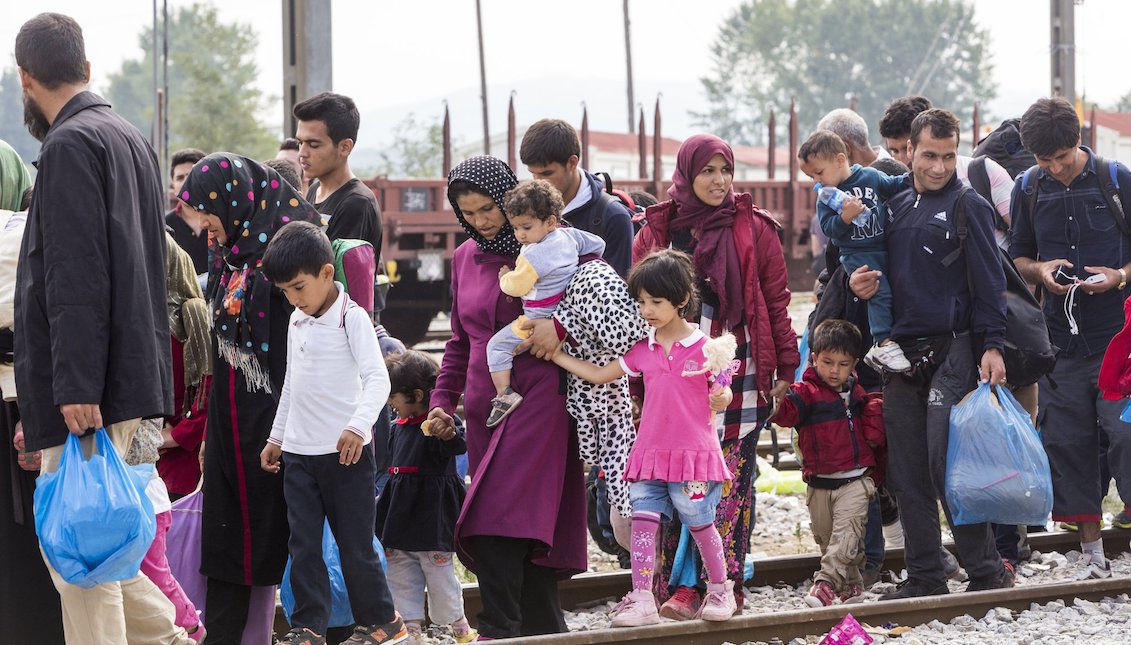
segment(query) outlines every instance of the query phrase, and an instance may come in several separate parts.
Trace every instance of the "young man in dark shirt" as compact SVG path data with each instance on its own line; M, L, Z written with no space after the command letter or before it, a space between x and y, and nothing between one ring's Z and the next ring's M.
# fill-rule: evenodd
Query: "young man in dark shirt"
M376 255L380 258L383 232L379 207L372 191L352 173L347 161L356 141L360 119L359 113L352 99L338 94L323 92L294 105L293 113L297 121L296 138L299 142L299 159L305 178L311 182L306 197L327 223L326 234L332 240L345 238L367 240L373 247Z
M176 205L165 214L165 221L178 245L187 252L193 262L195 274L199 275L208 272L208 239L203 220L197 211L181 209L180 200L175 200ZM193 166L207 155L202 151L193 147L175 151L171 160L171 190L174 196L180 193L181 187Z

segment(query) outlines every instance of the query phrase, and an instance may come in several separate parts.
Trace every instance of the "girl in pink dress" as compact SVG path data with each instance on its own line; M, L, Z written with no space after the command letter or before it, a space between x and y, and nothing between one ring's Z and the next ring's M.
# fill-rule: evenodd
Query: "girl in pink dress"
M713 385L703 349L708 337L684 318L695 303L695 280L690 257L676 250L662 250L648 256L633 269L627 284L650 328L648 337L634 345L623 357L602 367L556 352L553 361L568 371L594 383L605 383L624 375L643 376L646 390L638 437L628 457L625 479L630 482L633 589L615 608L611 619L614 628L659 623L656 601L651 589L660 522L672 520L673 509L690 529L708 573L708 594L700 610L701 619L719 621L730 619L736 609L732 581L727 580L721 537L713 522L723 482L732 479L723 459L709 398ZM728 399L730 388L720 388Z

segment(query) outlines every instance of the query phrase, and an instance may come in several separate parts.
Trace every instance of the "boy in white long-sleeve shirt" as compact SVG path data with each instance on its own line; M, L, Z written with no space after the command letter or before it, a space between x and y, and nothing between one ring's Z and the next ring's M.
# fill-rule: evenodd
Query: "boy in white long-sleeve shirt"
M373 544L375 463L373 451L366 447L372 440L371 429L390 393L390 381L369 315L349 298L341 284L334 281L334 258L328 238L313 224L298 222L283 226L268 245L261 270L281 289L295 308L290 319L286 376L270 437L261 454L261 465L267 472L282 473L290 529L291 581L295 599L291 630L281 642L293 645L323 645L330 612L330 586L322 554L322 524L327 519L340 550L343 574L357 628L347 643L361 645L401 642L408 633L394 605Z

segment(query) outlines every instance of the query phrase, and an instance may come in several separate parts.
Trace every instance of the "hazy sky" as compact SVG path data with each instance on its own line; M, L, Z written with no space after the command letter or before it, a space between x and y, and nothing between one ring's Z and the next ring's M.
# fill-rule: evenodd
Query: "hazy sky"
M333 0L334 90L354 97L363 113L380 113L391 118L421 107L438 114L447 98L468 139L478 137L478 57L474 0L416 0L407 3L382 0ZM492 127L497 132L505 122L505 98L511 88L549 81L576 87L576 101L562 106L563 118L578 120L583 99L588 104L591 119L622 130L627 128L623 88L601 101L585 94L595 87L617 88L625 73L621 0L573 0L551 4L526 0L482 0ZM740 0L632 0L633 58L637 97L649 113L657 92L664 92L668 109L702 109L704 101L696 80L710 70L709 47L722 20ZM976 0L976 20L990 29L1000 96L987 107L998 116L1019 115L1032 100L1049 93L1049 6L1043 0ZM58 11L75 17L84 28L96 91L124 59L140 56L137 33L153 20L151 0L38 0L32 3L11 1L0 27L0 44L10 65L15 35L23 21L41 11ZM1131 89L1131 75L1126 73L1126 27L1131 24L1131 3L1124 0L1088 0L1076 8L1077 86L1091 100L1108 105ZM243 0L218 4L222 18L252 24L260 34L258 60L262 88L275 96L281 95L281 0ZM679 137L689 135L686 118L665 113L665 134ZM364 124L361 139L382 139L391 124ZM521 124L552 115L521 113ZM267 114L274 122L281 109ZM169 0L170 7L187 3ZM527 91L527 105L535 102Z

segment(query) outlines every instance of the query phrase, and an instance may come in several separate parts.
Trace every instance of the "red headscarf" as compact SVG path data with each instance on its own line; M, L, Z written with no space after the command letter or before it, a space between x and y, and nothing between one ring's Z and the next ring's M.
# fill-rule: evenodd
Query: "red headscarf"
M734 168L734 158L732 148L718 136L700 133L685 140L678 151L675 168L668 194L676 204L676 212L669 225L671 230L691 230L693 240L693 260L697 272L719 296L719 307L715 319L723 323L722 329L729 330L742 321L743 285L740 266L732 232L736 210L733 188L729 190L719 206L710 206L699 199L694 193L693 180L715 155L722 155L729 167Z

